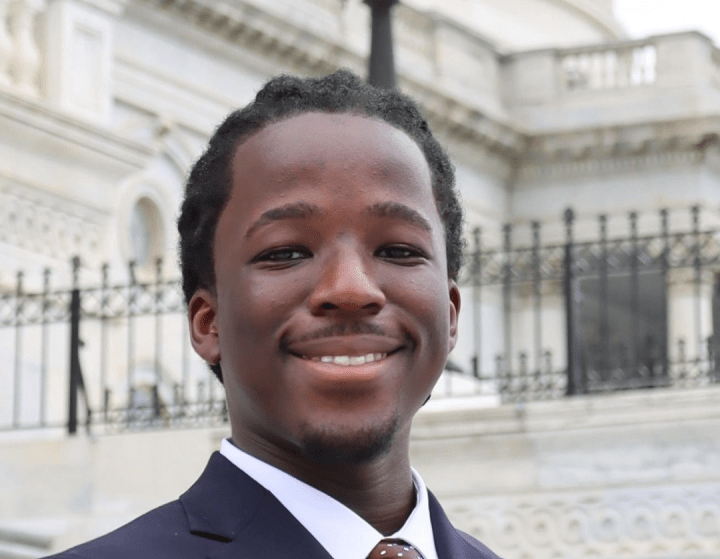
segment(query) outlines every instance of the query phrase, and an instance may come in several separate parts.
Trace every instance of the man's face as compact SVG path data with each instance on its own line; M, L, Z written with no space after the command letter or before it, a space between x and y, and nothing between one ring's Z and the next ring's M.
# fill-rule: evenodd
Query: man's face
M271 462L277 457L299 457L316 461L363 462L394 448L398 435L406 441L412 418L429 395L454 344L459 300L458 288L448 279L443 228L432 193L430 171L421 150L409 136L382 121L346 114L307 113L268 126L239 145L232 164L232 192L219 221L214 240L215 294L200 290L189 304L195 347L207 361L221 363L231 419L233 440L242 448Z

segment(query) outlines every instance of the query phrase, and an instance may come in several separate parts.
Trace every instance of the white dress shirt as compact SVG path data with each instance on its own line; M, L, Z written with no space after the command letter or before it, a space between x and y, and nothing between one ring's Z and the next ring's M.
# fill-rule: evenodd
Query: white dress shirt
M329 553L335 559L365 559L384 536L353 511L335 499L279 469L260 460L239 449L226 438L221 445L221 454L274 495ZM438 559L431 524L427 489L420 475L413 468L412 472L416 493L416 505L407 521L399 531L389 537L403 540L409 543L427 559Z

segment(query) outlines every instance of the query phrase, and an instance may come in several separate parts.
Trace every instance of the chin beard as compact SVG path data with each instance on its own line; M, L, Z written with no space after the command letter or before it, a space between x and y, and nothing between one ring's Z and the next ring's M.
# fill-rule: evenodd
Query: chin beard
M327 465L340 464L361 464L370 462L390 451L396 433L398 428L397 419L393 418L391 422L378 426L372 426L349 433L341 429L329 427L319 430L310 430L303 438L302 447L307 458L315 463Z

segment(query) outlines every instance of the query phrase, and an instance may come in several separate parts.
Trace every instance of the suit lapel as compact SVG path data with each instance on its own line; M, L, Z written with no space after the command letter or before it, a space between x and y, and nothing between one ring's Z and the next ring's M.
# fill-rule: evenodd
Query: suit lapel
M190 532L226 545L212 546L208 559L264 559L302 558L332 559L321 545L274 496L216 451L212 456L205 470L199 479L180 499L187 515Z
M439 559L499 559L494 553L478 541L463 532L456 529L450 522L437 500L432 493L428 492L431 521L437 554Z
M200 479L179 499L187 515L190 533L208 539L206 559L332 559L322 546L273 495L235 466L219 453L215 451ZM439 559L498 559L496 555L479 542L453 527L435 497L429 492L429 507L435 542Z

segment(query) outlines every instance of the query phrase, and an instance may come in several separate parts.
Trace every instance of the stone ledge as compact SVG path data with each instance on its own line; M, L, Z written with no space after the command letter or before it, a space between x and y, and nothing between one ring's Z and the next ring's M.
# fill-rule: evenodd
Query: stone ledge
M537 433L561 430L570 431L631 425L636 426L640 423L657 425L665 423L674 425L677 421L720 420L720 409L717 404L720 394L720 386L697 389L663 389L592 396L583 396L544 402L534 402L481 409L460 406L453 410L449 405L440 410L422 409L413 423L413 440L445 439L510 434Z
M150 147L128 140L103 127L98 127L59 111L43 102L33 100L0 90L0 118L16 122L25 128L55 139L63 144L83 148L135 168L143 167L147 159L153 152Z

